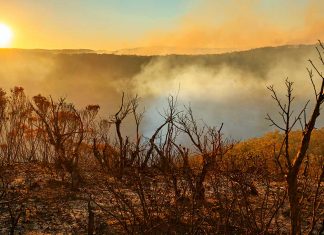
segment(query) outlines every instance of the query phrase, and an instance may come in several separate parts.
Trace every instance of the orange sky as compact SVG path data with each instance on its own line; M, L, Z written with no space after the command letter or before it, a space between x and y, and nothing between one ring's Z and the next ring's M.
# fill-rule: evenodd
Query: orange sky
M181 47L240 48L249 48L287 44L304 44L313 43L320 39L324 39L324 1L302 1L298 4L295 4L299 1L285 0L284 4L274 5L269 4L266 9L260 6L262 1L250 0L244 1L228 1L219 8L219 1L207 1L200 5L195 9L184 16L172 30L161 31L157 30L151 33L148 37L144 39L145 43L149 45L169 45Z
M121 1L108 0L104 1L94 0L66 1L62 0L46 1L20 0L0 0L0 21L10 25L14 32L14 39L11 44L12 47L21 48L46 48L50 49L73 48L86 48L93 49L114 50L126 48L164 46L171 47L196 48L236 48L240 49L287 44L315 43L319 39L324 39L324 0L203 0L171 0L159 1L155 0Z

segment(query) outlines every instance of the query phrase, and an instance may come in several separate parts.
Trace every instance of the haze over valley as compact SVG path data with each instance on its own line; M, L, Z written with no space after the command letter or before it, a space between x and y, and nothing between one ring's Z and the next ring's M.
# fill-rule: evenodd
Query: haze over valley
M279 89L279 94L284 96L284 80L288 77L295 82L296 112L309 99L313 97L312 85L309 80L306 68L309 64L306 59L316 57L316 52L313 45L299 45L293 46L267 47L238 52L210 55L186 55L146 56L99 54L89 50L36 50L0 49L0 56L1 63L0 72L2 87L8 90L16 86L22 86L25 90L29 97L39 94L48 95L55 97L65 97L70 102L82 107L88 104L97 104L101 106L100 116L104 118L114 113L120 103L121 95L123 91L129 96L139 95L142 99L141 105L146 111L146 119L142 127L144 133L148 134L163 120L159 113L167 103L167 99L169 95L177 96L179 105L191 105L196 116L213 125L224 123L224 130L226 134L236 139L243 139L261 135L270 130L269 124L265 119L266 113L274 113L275 108L269 92L266 87L272 84ZM324 122L320 119L317 126L323 126Z

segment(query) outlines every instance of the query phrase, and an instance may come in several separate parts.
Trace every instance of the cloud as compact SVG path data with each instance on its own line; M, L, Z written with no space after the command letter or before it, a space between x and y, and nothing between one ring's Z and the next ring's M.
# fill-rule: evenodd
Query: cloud
M157 57L144 67L141 72L132 78L133 92L139 94L145 102L146 110L144 133L149 135L162 120L159 111L163 113L163 108L167 107L167 96L171 94L178 97L179 108L190 104L198 119L203 119L207 124L218 126L224 122L224 130L227 136L231 136L237 139L260 135L273 129L265 119L266 114L270 113L277 120L276 104L271 100L270 92L265 88L273 84L281 98L285 99L286 90L283 82L288 78L295 83L294 92L296 99L293 107L296 114L308 100L313 100L312 86L307 77L306 64L306 58L313 58L312 50L303 51L299 49L296 54L292 53L295 49L280 48L276 53L273 49L248 52L224 56L219 64L215 63L212 66L204 63L205 58L200 61L193 59L185 64L180 58L175 56ZM323 121L319 121L318 126L324 125Z
M208 1L199 1L200 4L192 8L192 11L186 15L171 29L163 31L154 31L144 37L144 44L151 46L164 46L206 48L237 48L241 49L288 44L296 44L311 43L318 39L324 38L324 16L322 13L324 9L324 2L320 0L314 0L305 2L300 0L296 1L289 0L284 2L278 1L267 2L259 0L241 1L243 0L215 1L206 0Z

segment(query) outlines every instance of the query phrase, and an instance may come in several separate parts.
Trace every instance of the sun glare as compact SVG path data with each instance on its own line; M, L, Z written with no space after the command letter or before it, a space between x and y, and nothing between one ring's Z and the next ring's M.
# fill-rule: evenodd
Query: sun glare
M2 48L10 46L12 39L12 31L9 26L5 25L7 24L0 23L0 48Z

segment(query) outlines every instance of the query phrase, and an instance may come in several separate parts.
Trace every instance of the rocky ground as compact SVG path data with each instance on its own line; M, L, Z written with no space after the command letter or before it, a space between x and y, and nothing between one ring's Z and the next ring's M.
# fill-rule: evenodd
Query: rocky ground
M82 173L83 179L80 189L72 191L68 175L60 174L55 171L53 166L45 165L38 163L18 163L13 165L0 167L0 234L9 234L12 227L14 227L15 234L87 234L90 208L94 216L94 234L118 234L125 233L118 220L132 217L121 212L130 200L128 209L140 208L140 199L131 186L117 183L94 167L88 165ZM152 196L147 193L148 201L164 214L164 210L170 210L170 206L162 200L173 202L164 191L163 180L156 180L148 178L150 184ZM289 210L288 203L283 203L281 212L274 220L280 234L287 234L289 226ZM217 199L213 199L213 186L206 185L206 196L208 200L203 208L207 212L221 210L221 206L225 206L226 202L217 202ZM256 205L265 197L261 196L266 194L266 188L260 184L256 184L255 192L250 197L252 209L258 210ZM227 185L219 187L221 194L230 195ZM115 182L116 191L110 190L107 182ZM284 188L280 185L272 185L271 188L285 192ZM226 178L217 177L219 184L226 184ZM169 234L172 229L166 230L165 234ZM273 190L269 195L277 192ZM268 202L274 204L273 199ZM166 204L169 208L162 207ZM170 226L164 222L164 226ZM122 217L113 217L117 215ZM172 234L180 234L176 232Z
M56 175L50 168L39 164L16 164L12 166L7 166L2 169L0 203L0 234L8 234L12 226L15 226L15 234L82 234L87 233L88 207L89 195L92 190L95 190L95 186L90 183L82 185L82 190L72 191L67 179L63 180ZM100 221L100 212L95 211L97 220L96 229L105 232L105 221Z

